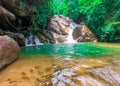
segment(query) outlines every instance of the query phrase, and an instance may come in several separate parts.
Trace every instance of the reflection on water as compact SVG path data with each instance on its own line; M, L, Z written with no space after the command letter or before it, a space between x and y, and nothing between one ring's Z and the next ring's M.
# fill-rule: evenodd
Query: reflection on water
M84 44L68 44L70 45L65 44L45 45L23 48L22 47L22 51L21 58L0 72L0 86L120 86L119 82L120 78L120 64L119 66L120 58L120 45L117 44L117 48L116 45L106 44L96 44L86 43ZM108 81L113 81L113 84Z
M98 85L95 86L101 86L97 84L101 84L96 80L91 78L91 76L89 76L89 74L88 70L93 68L103 66L108 64L109 60L101 60L103 59L97 60L92 59L84 60L79 60L75 59L67 60L66 58L66 60L58 58L54 59L53 57L49 55L45 56L40 55L38 56L34 55L36 56L29 56L29 58L22 58L18 60L14 63L12 64L4 70L0 72L0 86L89 86L87 85L82 85L85 84L91 84L91 86L92 86L92 82L93 82ZM48 57L50 58L45 58ZM88 71L88 75L87 73Z
M95 43L97 44L89 43L79 43L75 44L48 44L37 46L25 47L27 48L22 48L22 55L34 55L38 54L39 55L43 54L44 56L44 54L49 55L56 55L54 56L59 55L57 56L65 55L66 58L66 56L69 57L74 57L78 56L89 57L97 57L103 55L107 55L107 56L109 55L110 56L120 52L120 45L118 44L109 44Z
M73 75L74 77L76 75L74 71L74 69L70 68L64 68L66 69L56 71L53 75L52 81L52 85L55 86L66 86L66 84L73 85L75 85L75 83L71 80Z

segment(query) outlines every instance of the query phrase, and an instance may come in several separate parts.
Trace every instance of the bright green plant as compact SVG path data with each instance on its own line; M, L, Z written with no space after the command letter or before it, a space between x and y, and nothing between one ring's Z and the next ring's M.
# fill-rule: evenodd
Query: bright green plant
M82 21L86 23L88 26L98 38L100 42L101 41L108 42L112 42L116 40L120 33L120 0L41 0L45 2L44 3L39 0L30 0L34 3L33 4L32 8L35 14L33 15L32 19L33 27L34 29L32 33L39 32L41 27L41 29L45 29L47 26L49 19L54 15L59 15L61 14L68 17L73 19L74 20L79 20L80 15L83 14L84 16ZM21 3L19 4L23 5L25 4Z
M44 4L36 0L34 3L32 8L35 13L35 15L33 15L33 22L34 28L38 28L38 26L41 26L41 28L46 28L47 24L47 18L48 20L51 15L52 15L52 11L50 5L51 4L51 0L46 0L46 4L45 2Z

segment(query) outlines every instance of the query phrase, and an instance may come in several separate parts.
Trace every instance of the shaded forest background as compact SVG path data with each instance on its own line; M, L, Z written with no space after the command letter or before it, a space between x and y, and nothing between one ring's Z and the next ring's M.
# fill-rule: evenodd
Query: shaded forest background
M18 29L17 28L17 32L23 33L25 36L31 34L38 34L42 31L40 30L43 29L47 28L48 23L50 19L53 15L59 15L61 14L68 17L72 19L77 23L79 24L83 22L87 25L98 38L100 42L120 42L120 0L19 0L19 5L23 7L29 6L29 9L32 11L29 16L25 17L25 13L24 9L20 9L19 11L22 15L21 20L23 17L23 21L25 21L25 18L27 18L29 22L28 26L26 27L25 28L24 23L26 24L26 22L23 23L22 28L22 30ZM3 2L8 0L2 0ZM17 23L16 27L18 25ZM30 10L26 10L28 11ZM29 19L30 17L30 21Z

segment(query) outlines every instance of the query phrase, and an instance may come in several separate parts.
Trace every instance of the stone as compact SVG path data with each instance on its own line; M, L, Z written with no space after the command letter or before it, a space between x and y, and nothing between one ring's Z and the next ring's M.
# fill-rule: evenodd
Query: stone
M51 33L54 40L52 40L52 43L58 43L56 42L62 43L66 41L66 36L68 35L70 27L70 19L67 17L65 17L61 15L54 15L50 20L49 24L47 29L48 29L50 33ZM51 43L51 40L50 41Z
M56 43L64 43L66 40L67 35L61 35L57 34L54 32L52 32L55 42Z
M78 25L73 31L72 36L73 34L73 39L77 41L78 42L96 42L98 39L97 38L90 30L86 25Z
M17 43L12 39L7 36L0 36L0 69L4 68L5 66L11 63L16 60L19 56L20 52L20 49Z
M4 35L4 33L0 27L0 35Z
M42 43L46 43L46 39L44 35L41 34L40 33L38 37Z
M45 37L51 40L53 39L53 36L49 33L51 32L47 30L43 30L43 33Z
M11 29L10 27L10 23L16 20L16 18L14 14L6 9L4 7L0 6L0 27L2 30L7 30L7 27ZM4 28L5 29L3 29L3 28Z
M6 35L14 39L18 44L18 45L22 47L23 46L25 46L25 38L23 34L21 33L15 33L11 32L3 31L4 34L2 35Z
M55 40L50 40L50 43L54 44L55 42Z
M20 47L25 46L25 37L22 35L17 35L19 36L14 36L14 40L17 42Z
M15 15L6 9L4 7L0 6L0 15L2 16L3 15L5 19L5 16L10 20L12 21L16 19ZM1 18L0 17L0 19L1 19Z
M54 72L52 78L52 86L107 86L103 84L93 78L92 78L88 76L82 75L78 75L73 68L65 68L61 70L59 70Z
M5 31L18 32L18 31L22 32L24 30L25 32L26 28L27 30L31 22L31 17L34 12L33 11L31 8L31 4L29 0L24 1L26 0L1 0L0 13L0 26L1 24L0 28Z
M72 33L73 36L73 39L75 40L78 39L81 35L82 37L82 33L81 29L82 31L82 26L80 26L76 27L73 31L73 35Z
M32 13L31 4L29 1L25 1L25 0L1 0L3 7L5 7L8 10L14 14L18 16L31 16L31 13ZM24 3L24 2L26 2ZM25 4L25 5L24 5Z
M63 43L67 40L63 37L59 37L58 39L57 37L57 41L60 43Z
M115 60L112 62L116 65L120 66L120 60Z
M109 68L105 67L107 68L99 68L90 70L91 74L98 78L103 80L110 84L110 86L120 86L120 75L116 72L112 70L112 69L108 67Z
M51 31L58 33L56 34L64 35L68 35L68 31L65 29L69 29L68 28L70 24L70 19L67 17L65 17L61 15L54 15L51 19L48 26L48 29L53 30Z

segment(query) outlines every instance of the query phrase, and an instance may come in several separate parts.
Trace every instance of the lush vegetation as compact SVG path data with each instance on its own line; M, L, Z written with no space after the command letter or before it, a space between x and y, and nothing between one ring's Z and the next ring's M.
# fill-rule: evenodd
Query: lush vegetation
M35 13L33 16L33 26L36 32L38 30L39 26L42 26L42 28L46 28L48 22L50 17L57 14L57 15L62 14L71 18L79 23L81 22L78 22L82 20L82 21L88 25L88 26L94 33L99 39L99 41L108 42L112 42L117 41L120 33L120 0L31 0L33 1L33 5L32 8Z

